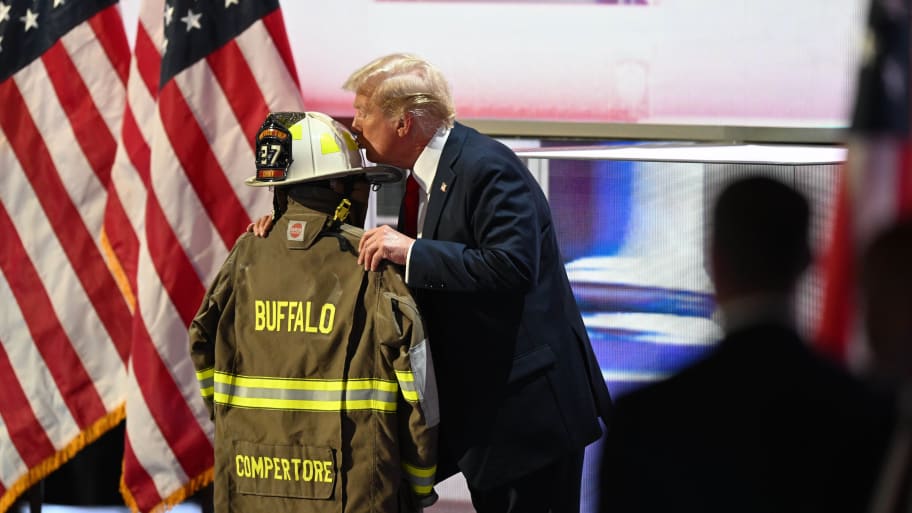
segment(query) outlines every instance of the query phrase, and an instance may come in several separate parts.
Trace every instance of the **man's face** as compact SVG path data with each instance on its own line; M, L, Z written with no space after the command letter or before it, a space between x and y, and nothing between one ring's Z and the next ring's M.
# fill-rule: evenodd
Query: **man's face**
M367 159L375 163L392 165L402 167L409 167L401 161L402 141L397 132L397 120L388 120L379 107L371 102L369 97L362 94L357 94L354 103L355 114L352 126L353 130L358 136L358 142L366 151Z

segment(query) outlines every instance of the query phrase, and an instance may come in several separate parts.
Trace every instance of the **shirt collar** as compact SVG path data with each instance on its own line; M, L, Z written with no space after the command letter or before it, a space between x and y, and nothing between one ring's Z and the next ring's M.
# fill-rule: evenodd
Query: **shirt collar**
M417 159L412 170L416 180L423 191L427 194L435 177L443 149L447 140L451 130L449 128L443 127L438 130L425 147Z

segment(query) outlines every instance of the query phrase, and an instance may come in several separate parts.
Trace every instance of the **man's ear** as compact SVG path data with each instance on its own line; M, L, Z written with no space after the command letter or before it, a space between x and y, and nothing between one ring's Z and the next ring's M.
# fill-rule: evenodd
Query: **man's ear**
M413 120L411 113L405 112L399 119L396 126L399 137L403 137L407 136L410 132Z

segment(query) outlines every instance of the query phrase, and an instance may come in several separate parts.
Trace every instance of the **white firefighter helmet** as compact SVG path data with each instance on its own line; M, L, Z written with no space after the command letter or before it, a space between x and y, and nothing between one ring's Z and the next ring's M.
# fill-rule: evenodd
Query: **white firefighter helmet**
M347 128L327 115L317 112L280 112L269 114L255 136L256 174L245 181L248 186L279 186L338 178L363 173L371 183L378 184L396 182L404 178L404 170L390 166L364 166L356 141Z

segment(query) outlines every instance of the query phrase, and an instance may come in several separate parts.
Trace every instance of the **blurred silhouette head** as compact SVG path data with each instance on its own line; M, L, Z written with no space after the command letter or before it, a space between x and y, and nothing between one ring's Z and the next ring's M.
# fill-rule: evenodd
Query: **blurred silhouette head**
M912 219L907 219L885 229L876 236L862 254L861 275L861 292L865 313L865 321L868 341L875 366L886 379L912 380Z
M711 274L715 285L717 298L720 303L739 297L760 294L790 294L800 276L810 263L809 232L809 205L804 196L789 186L770 178L758 175L732 182L718 196L713 213L711 243Z

